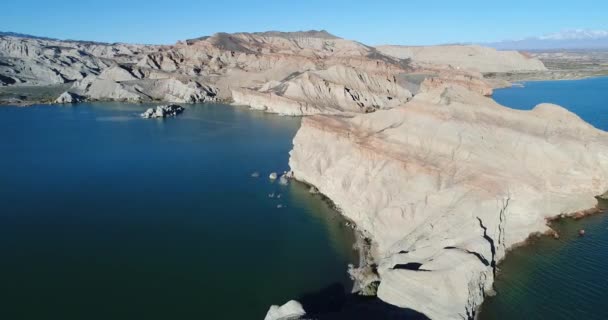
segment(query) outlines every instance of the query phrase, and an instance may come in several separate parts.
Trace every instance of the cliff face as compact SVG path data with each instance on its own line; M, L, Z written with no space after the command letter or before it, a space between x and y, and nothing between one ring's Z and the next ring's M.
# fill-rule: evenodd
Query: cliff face
M419 46L420 47L402 46L389 46L380 46L376 48L384 54L402 59L410 59L415 62L436 64L449 65L455 68L474 70L484 73L497 72L495 73L514 72L546 71L546 69L542 62L537 59L516 51L498 51L492 48L473 45Z
M479 72L442 65L404 59L398 54L392 56L360 43L336 37L324 31L217 34L212 36L189 40L170 46L111 44L0 36L0 84L6 86L37 86L67 83L73 85L64 96L75 95L91 100L194 102L224 100L266 111L290 115L335 114L344 112L355 113L366 113L395 107L408 101L421 86L435 86L446 83L457 83L485 95L491 94L492 89ZM510 60L502 62L503 68L517 70L518 64ZM412 81L410 75L420 75L419 79ZM466 55L464 51L451 56ZM497 55L487 58L497 60Z
M287 33L276 32L258 33L216 34L212 36L180 42L172 46L158 46L90 43L0 36L0 79L3 85L49 85L67 83L74 84L67 92L93 100L197 102L221 99L263 108L268 111L294 115L317 113L334 113L344 111L361 112L393 106L410 98L410 93L396 84L394 76L409 69L407 62L380 54L377 50L357 42L338 38L322 31Z
M84 42L51 40L52 39L23 38L10 36L0 36L0 74L5 80L5 85L47 85L70 82L82 79L90 75L98 75L105 69L114 64L121 63L132 63L141 57L148 51L157 50L158 46L144 46L121 44L114 45Z
M355 222L375 243L373 254L381 280L378 297L394 305L415 309L434 319L471 319L487 292L491 291L497 262L503 258L507 249L526 240L531 233L549 231L546 219L564 213L572 213L594 207L597 202L594 197L608 190L608 134L594 128L563 108L543 103L530 111L517 111L498 105L492 100L455 85L447 85L421 92L401 107L353 117L317 116L305 118L295 138L289 163L297 179L312 184L334 201L344 214Z
M233 89L234 103L248 105L252 108L285 114L309 114L324 113L333 114L343 112L370 112L380 109L386 109L394 107L408 101L412 96L411 92L399 84L395 75L389 72L381 72L371 73L340 65L336 65L325 70L315 71L307 71L277 82L269 82L262 88L258 90L244 89Z

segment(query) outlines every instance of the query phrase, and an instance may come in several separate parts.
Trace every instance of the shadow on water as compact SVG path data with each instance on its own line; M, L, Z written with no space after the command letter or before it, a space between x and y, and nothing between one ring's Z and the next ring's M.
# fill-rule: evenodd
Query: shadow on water
M305 294L297 299L302 305L304 309L307 313L306 318L322 320L336 320L371 319L380 320L384 319L389 320L419 320L428 319L426 316L413 310L401 308L388 304L375 297L367 297L347 292L342 284L338 283L334 283L317 292Z

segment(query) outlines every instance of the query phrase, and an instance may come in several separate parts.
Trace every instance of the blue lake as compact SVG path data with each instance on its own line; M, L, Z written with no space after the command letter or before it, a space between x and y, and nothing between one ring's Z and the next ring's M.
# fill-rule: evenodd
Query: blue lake
M529 245L512 251L500 266L500 272L495 285L498 295L485 301L480 316L480 320L516 319L608 319L608 248L608 214L601 214L578 221L570 220L557 222L554 226L559 232L561 236L559 240L546 237L535 241ZM515 87L495 91L494 99L501 104L518 109L532 109L537 103L550 102L565 107L596 127L608 131L608 77L572 81L555 81L525 82L523 88ZM586 237L577 237L578 229L586 229Z
M307 187L298 183L282 186L268 181L269 172L288 170L288 153L301 119L264 114L221 104L190 105L180 117L164 120L142 119L137 115L148 106L116 103L88 104L69 106L0 107L0 311L1 319L262 319L270 306L333 286L349 292L352 284L346 272L347 264L358 259L352 248L354 237L339 215L320 197L309 194ZM281 194L281 199L267 197L270 193ZM259 178L250 177L255 170L261 174Z
M351 285L345 266L358 258L352 248L354 237L341 218L321 197L309 195L307 187L296 182L284 187L267 180L269 172L286 170L291 141L300 124L299 118L281 117L218 104L192 105L176 119L146 120L137 116L148 106L116 103L88 104L69 106L0 107L0 314L0 319L262 319L269 306L332 288L348 292ZM608 216L599 215L579 221L565 221L555 224L562 236L559 240L544 238L508 254L496 283L497 296L486 300L480 319L608 319L608 292ZM501 104L520 109L529 109L540 102L552 102L568 108L598 128L608 130L608 77L576 81L526 82L525 87L496 90L494 97ZM585 227L588 236L578 238L575 231ZM267 197L269 193L281 194L281 199ZM259 178L250 177L253 171L261 172Z

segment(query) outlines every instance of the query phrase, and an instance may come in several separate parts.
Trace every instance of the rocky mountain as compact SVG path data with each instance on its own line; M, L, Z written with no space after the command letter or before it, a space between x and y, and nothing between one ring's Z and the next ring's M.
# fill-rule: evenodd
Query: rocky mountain
M29 37L0 36L0 70L1 80L4 85L21 85L38 86L68 83L84 79L88 76L97 76L113 65L134 63L148 51L156 51L156 47L121 44L113 45L89 42L75 42Z
M290 115L304 115L320 113L367 112L395 107L410 100L424 79L443 82L450 81L471 84L485 94L491 94L491 87L477 71L466 68L459 70L440 62L408 57L394 53L398 48L377 49L354 41L339 38L324 31L217 34L179 42L171 46L113 44L8 36L0 36L0 83L5 86L53 86L59 84L71 85L67 92L58 92L54 98L63 97L55 102L69 102L71 97L92 100L194 102L217 100L230 101L266 111ZM490 51L486 60L501 61L501 70L519 71L518 59L503 61ZM519 57L531 65L542 63L537 60ZM466 55L466 52L455 52L451 56Z

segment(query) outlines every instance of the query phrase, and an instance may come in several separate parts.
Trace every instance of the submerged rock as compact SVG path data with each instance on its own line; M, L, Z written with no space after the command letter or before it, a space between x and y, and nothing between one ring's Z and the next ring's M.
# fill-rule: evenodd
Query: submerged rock
M289 183L289 179L285 176L287 175L282 175L279 179L279 184L284 185L288 185Z
M299 319L306 314L306 313L302 306L299 302L294 300L291 300L281 306L274 305L270 307L264 319L265 320L292 320Z
M250 177L257 178L260 176L259 172L254 172L250 175L252 176Z
M144 113L141 114L141 117L146 118L157 118L174 117L181 113L185 110L182 106L173 104L172 105L162 106L157 106L156 109L151 108L147 109Z

